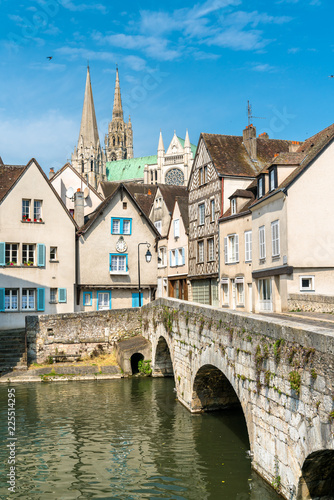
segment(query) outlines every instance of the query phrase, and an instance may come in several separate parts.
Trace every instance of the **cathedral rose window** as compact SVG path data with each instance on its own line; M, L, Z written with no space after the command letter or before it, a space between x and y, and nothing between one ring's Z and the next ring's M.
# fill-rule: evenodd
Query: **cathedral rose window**
M166 173L165 179L165 183L171 185L184 185L184 176L183 172L179 169L178 168L174 168L170 170Z

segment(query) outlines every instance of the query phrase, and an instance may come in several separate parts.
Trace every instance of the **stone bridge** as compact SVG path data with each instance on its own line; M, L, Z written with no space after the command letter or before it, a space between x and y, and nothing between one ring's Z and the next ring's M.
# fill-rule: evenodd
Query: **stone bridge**
M174 376L179 401L192 412L222 409L233 406L241 406L243 411L248 431L253 468L285 498L290 500L313 499L334 499L334 334L332 330L270 317L228 311L171 299L160 299L142 308L142 333L152 344L152 364L154 376Z

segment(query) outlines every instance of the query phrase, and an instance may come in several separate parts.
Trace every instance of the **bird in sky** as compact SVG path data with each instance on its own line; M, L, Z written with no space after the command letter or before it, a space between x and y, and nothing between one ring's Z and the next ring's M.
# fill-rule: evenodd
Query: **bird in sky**
M329 75L328 77L330 78L334 78L334 75Z
M47 59L50 61L53 57L54 56L47 56Z

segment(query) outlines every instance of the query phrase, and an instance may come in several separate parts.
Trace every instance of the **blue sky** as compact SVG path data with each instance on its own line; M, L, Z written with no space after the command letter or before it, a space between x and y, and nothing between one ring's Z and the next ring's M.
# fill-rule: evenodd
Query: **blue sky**
M87 66L89 60L94 99L100 137L102 143L112 112L116 63L119 68L124 112L131 115L134 133L134 156L156 154L160 128L167 147L175 130L183 138L188 127L191 142L197 143L200 132L240 135L247 124L247 99L252 103L253 115L266 119L252 119L259 133L267 131L272 138L302 140L334 122L334 79L327 77L334 73L332 22L334 8L330 0L280 0L247 2L243 0L208 0L200 3L168 1L113 2L109 0L34 0L24 1L0 0L1 18L0 51L0 153L5 163L25 163L34 156L46 171L51 167L58 169L68 160L78 140Z

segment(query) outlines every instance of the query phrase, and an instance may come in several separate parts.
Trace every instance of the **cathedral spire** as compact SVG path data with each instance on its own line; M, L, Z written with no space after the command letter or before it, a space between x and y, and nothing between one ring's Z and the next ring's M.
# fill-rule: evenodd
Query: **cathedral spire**
M78 145L82 142L84 146L89 147L91 146L96 147L99 145L99 138L96 118L93 97L90 77L90 73L89 66L87 66L87 72L85 92L84 100L81 123Z
M160 129L159 143L158 146L158 154L160 150L161 151L165 152L164 144L163 142L162 133Z
M122 106L121 95L119 79L118 67L116 67L116 81L115 86L114 101L112 119L121 119L123 122L123 111Z

